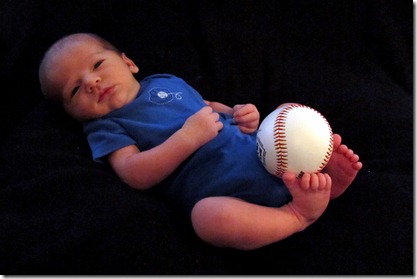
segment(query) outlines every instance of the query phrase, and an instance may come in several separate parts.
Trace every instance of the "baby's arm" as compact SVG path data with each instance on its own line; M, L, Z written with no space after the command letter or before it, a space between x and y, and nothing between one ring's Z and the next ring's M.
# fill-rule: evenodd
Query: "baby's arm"
M216 111L225 113L233 116L234 119L238 125L240 130L244 133L248 133L249 134L255 132L258 127L259 123L260 115L255 105L251 104L240 104L236 105L232 108L221 103L217 102L212 102L205 100L206 104L211 107Z
M151 149L141 152L136 145L131 145L120 149L109 155L108 160L114 170L122 180L132 187L142 190L147 189L159 183L167 177L187 158L200 147L215 137L224 125L219 120L219 115L209 107L205 107L187 119L183 126L163 143Z

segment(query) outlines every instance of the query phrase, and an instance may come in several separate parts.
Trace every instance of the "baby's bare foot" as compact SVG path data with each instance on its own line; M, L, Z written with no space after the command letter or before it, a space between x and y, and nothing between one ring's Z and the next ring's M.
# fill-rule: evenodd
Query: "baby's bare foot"
M348 188L355 178L358 172L362 168L362 164L359 160L359 156L350 149L345 145L340 143L342 140L340 135L334 133L334 147L332 155L328 163L322 172L329 174L332 180L332 187L330 199L338 198Z
M329 175L321 173L313 174L304 174L301 178L297 179L296 175L292 173L285 173L282 178L293 198L293 199L289 204L300 220L310 224L319 218L325 210L329 202L330 196L330 192L332 185L332 181Z

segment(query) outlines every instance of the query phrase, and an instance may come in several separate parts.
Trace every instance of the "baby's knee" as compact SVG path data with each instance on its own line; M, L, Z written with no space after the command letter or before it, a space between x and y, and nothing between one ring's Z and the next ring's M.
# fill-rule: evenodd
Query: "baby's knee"
M191 213L191 217L192 223L196 231L207 231L213 229L213 225L218 222L221 218L222 212L219 208L219 204L217 200L219 198L209 197L201 200L196 203L193 208Z
M196 203L192 210L191 216L192 222L193 227L197 235L203 240L213 245L218 246L218 242L224 229L225 226L230 225L231 219L227 209L227 202L225 203L221 197L208 197L210 198L205 198Z

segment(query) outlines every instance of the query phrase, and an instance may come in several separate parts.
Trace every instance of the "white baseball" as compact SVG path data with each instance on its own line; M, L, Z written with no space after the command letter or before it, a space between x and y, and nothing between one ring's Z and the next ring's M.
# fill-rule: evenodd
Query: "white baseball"
M258 155L262 163L269 173L279 177L288 171L294 172L299 178L305 173L316 173L321 171L327 164L331 156L333 148L333 135L332 130L327 120L317 111L307 106L299 104L291 103L278 108L269 114L262 122L257 133L257 149Z

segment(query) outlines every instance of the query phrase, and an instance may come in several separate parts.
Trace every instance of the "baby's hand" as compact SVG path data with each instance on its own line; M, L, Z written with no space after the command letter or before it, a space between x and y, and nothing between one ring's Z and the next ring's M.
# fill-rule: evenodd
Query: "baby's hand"
M233 117L241 131L248 134L255 132L258 127L259 123L260 115L255 105L251 104L247 104L243 105L235 105L233 108L234 114L233 112Z
M201 109L193 115L188 118L184 124L182 128L187 134L189 138L193 140L199 147L203 145L211 140L218 135L219 131L223 128L223 123L219 119L219 115L216 111L215 113L212 108L208 106Z

